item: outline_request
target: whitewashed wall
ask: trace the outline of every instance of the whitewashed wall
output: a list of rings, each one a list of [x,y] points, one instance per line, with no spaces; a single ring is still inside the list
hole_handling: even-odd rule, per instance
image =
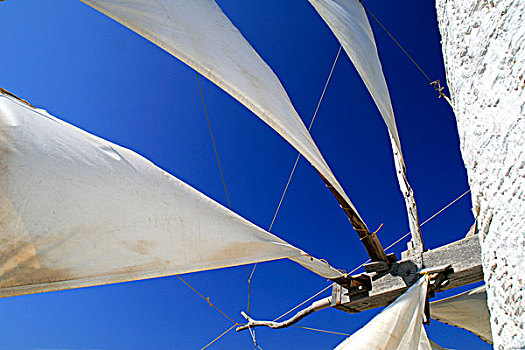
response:
[[[524,297],[525,265],[525,0],[436,0],[448,85],[452,95],[461,143],[461,149],[472,192],[474,214],[477,218],[479,234],[482,248],[485,279],[488,286],[488,303],[491,314],[491,323],[495,349],[525,349],[525,301]]]

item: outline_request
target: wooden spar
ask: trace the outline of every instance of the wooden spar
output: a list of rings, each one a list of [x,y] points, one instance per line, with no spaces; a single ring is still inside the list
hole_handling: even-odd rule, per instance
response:
[[[410,242],[407,254],[417,257],[415,262],[419,268],[423,267],[421,257],[424,250],[424,246],[421,232],[416,203],[413,191],[407,179],[405,165],[402,154],[397,145],[390,132],[389,133],[390,140],[392,146],[396,173],[400,189],[404,197],[407,212],[410,230],[412,238]],[[372,262],[383,262],[387,264],[391,262],[384,250],[375,232],[371,233],[362,219],[354,209],[334,188],[320,172],[319,174],[338,202],[346,214],[353,227],[358,234]]]
[[[392,264],[390,269],[385,272],[364,273],[358,276],[362,279],[365,275],[370,279],[371,288],[346,288],[339,285],[334,285],[332,293],[332,307],[346,312],[355,313],[387,305],[393,301],[402,294],[414,283],[418,280],[421,272],[416,263],[413,256],[407,254],[407,258]],[[446,274],[446,280],[434,291],[438,292],[484,280],[481,262],[481,250],[478,235],[473,235],[432,250],[425,251],[422,255],[425,270],[431,271],[436,268],[451,265],[451,272]]]
[[[289,327],[316,311],[322,310],[330,306],[349,313],[355,313],[379,307],[388,305],[401,295],[425,273],[430,277],[428,296],[433,297],[435,293],[484,280],[481,262],[481,250],[478,235],[470,235],[465,238],[423,253],[423,260],[426,266],[421,270],[416,263],[417,257],[408,254],[406,259],[392,263],[387,271],[366,273],[348,277],[345,284],[340,283],[333,286],[331,297],[316,301],[287,320],[281,322],[253,320],[242,312],[248,323],[237,328],[238,331],[260,326],[265,326],[276,329]],[[427,314],[427,321],[431,316]]]
[[[367,252],[372,262],[380,261],[389,262],[389,260],[375,232],[371,233],[366,225],[357,212],[353,208],[334,188],[330,183],[322,174],[318,172],[321,177],[346,214],[355,231],[358,233],[359,237]]]
[[[412,238],[409,244],[408,254],[421,257],[424,250],[424,246],[421,231],[417,210],[417,207],[413,191],[407,179],[405,164],[402,155],[401,150],[398,149],[397,145],[390,132],[389,134],[393,152],[397,178],[398,180],[399,186],[404,198],[407,212],[410,230]],[[417,264],[421,268],[422,261],[419,259]]]

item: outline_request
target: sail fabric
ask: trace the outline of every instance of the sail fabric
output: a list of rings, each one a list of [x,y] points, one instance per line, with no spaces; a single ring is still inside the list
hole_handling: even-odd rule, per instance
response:
[[[454,326],[465,329],[475,334],[484,341],[490,344],[493,344],[490,322],[490,316],[487,304],[486,286],[484,285],[454,296],[433,302],[430,305],[431,317],[441,322]]]
[[[351,207],[358,217],[355,208],[330,169],[293,106],[279,79],[222,11],[214,0],[80,0],[117,21],[159,46],[191,67],[234,97],[270,126],[302,154],[326,179],[344,199],[346,207]]]
[[[424,326],[421,331],[421,336],[419,345],[418,349],[426,350],[430,349],[431,350],[447,350],[442,347],[431,340],[429,339],[424,328]]]
[[[438,344],[437,344],[431,340],[430,341],[429,339],[430,345],[431,350],[446,350],[446,349],[442,347]]]
[[[372,30],[362,4],[357,0],[308,0],[330,28],[351,60],[373,98],[388,129],[395,141],[398,150],[401,151],[401,147],[390,96],[383,72]]]
[[[380,61],[373,33],[364,8],[359,0],[308,0],[330,28],[346,52],[365,84],[379,110],[382,117],[387,127],[394,155],[394,160],[399,187],[403,195],[409,216],[409,226],[416,249],[423,250],[418,214],[413,192],[407,177],[405,164],[389,92]]]
[[[5,93],[0,93],[0,243],[0,297],[112,283],[199,271],[283,258],[302,258],[307,254],[249,222],[156,166],[138,154],[85,132],[52,116],[43,110],[36,109]],[[326,264],[313,262],[306,267],[315,271],[318,264],[324,277],[340,277],[339,271],[327,270]]]
[[[425,301],[427,292],[428,280],[428,276],[423,276],[418,282],[375,317],[366,325],[335,348],[335,350],[428,350],[432,349],[423,326],[423,318]]]

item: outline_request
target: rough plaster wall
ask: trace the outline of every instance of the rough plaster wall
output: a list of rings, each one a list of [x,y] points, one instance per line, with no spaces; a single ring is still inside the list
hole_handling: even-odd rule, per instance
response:
[[[488,288],[488,304],[491,314],[491,324],[495,349],[525,349],[524,321],[525,317],[524,281],[525,277],[525,70],[525,0],[436,0],[448,84],[453,101],[460,137],[462,155],[467,168],[469,181],[472,192],[473,208],[482,247],[484,275]]]

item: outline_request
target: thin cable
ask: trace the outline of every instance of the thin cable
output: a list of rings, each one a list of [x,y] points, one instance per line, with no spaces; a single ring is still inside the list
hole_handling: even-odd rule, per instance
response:
[[[251,277],[248,267],[248,265],[243,265],[245,266],[248,279],[248,300],[247,311],[248,315],[250,315],[251,305],[251,286],[250,279],[251,281],[250,275]]]
[[[229,196],[227,189],[225,180],[222,168],[217,149],[214,137],[211,126],[210,120],[208,114],[206,104],[203,95],[203,93],[199,77],[199,75],[196,70],[195,72],[198,84],[200,94],[209,130],[212,141],[213,146],[219,169],[227,200],[230,211],[232,208]]]
[[[328,77],[325,83],[322,93],[320,97],[311,121],[309,125],[308,131],[310,131],[312,127],[325,94],[329,83],[333,74],[335,67],[339,57],[342,50],[342,46],[340,46],[338,50],[337,54],[333,63]],[[275,212],[273,218],[269,227],[268,232],[271,232],[276,219],[293,176],[301,156],[299,152],[296,158],[294,165],[290,174],[283,192]],[[251,272],[248,278],[248,315],[250,315],[251,295],[251,285],[253,276],[257,267],[257,263],[255,263]],[[257,347],[257,345],[254,337],[254,343]]]
[[[322,93],[320,97],[311,121],[307,130],[310,131],[312,127],[323,99],[334,70],[342,49],[342,46],[340,46],[337,53],[336,57],[333,63],[328,77],[325,83]],[[296,159],[293,167],[287,182],[275,212],[268,231],[270,232],[273,226],[289,186],[299,161],[301,154],[299,153]]]
[[[423,70],[416,62],[408,53],[403,47],[393,36],[383,25],[368,9],[367,6],[366,8],[362,2],[361,3],[363,7],[366,11],[378,24],[395,43],[404,53],[412,62],[418,69],[426,78],[429,82],[430,83],[432,83],[432,81],[429,77]]]
[[[199,77],[199,74],[195,71],[197,81],[202,102],[206,118],[207,123],[211,138],[218,166],[226,197],[228,204],[230,210],[232,210],[231,202],[229,196],[219,156],[216,144],[209,117]],[[248,314],[250,314],[251,305],[251,276],[248,285]],[[210,345],[221,337],[228,332],[231,328],[230,329],[214,340],[205,347]],[[249,277],[250,276],[249,271],[247,265],[245,265],[246,271]],[[256,344],[255,335],[253,333],[252,336],[255,346]],[[213,306],[209,301],[209,298],[205,298],[209,303]],[[230,318],[220,310],[226,317]]]
[[[335,284],[333,283],[332,283],[307,299],[288,311],[272,321],[275,322],[292,312],[306,303],[325,291],[330,288]]]
[[[430,217],[423,222],[420,226],[424,225],[433,219],[458,201],[471,191],[469,189]],[[274,320],[274,322],[278,320],[292,312],[303,305],[323,292],[334,285],[332,283],[326,287],[315,294],[280,316]],[[400,242],[412,233],[409,232],[388,246],[385,250],[385,252]],[[366,263],[370,262],[370,259],[367,260],[360,265],[352,270],[347,274],[349,275],[356,271],[360,268]]]
[[[204,300],[208,302],[210,306],[214,308],[218,311],[225,317],[233,323],[234,323],[234,326],[239,325],[241,325],[236,322],[229,316],[219,308],[211,302],[209,297],[205,297],[198,291],[187,282],[178,275],[174,275],[178,278],[191,289],[197,294]]]
[[[234,324],[227,330],[214,339],[209,343],[200,350],[203,350],[205,349],[215,342],[221,338],[233,329],[236,325]]]
[[[459,200],[471,191],[469,189],[446,206],[444,207],[422,223],[421,226],[422,226],[428,222],[448,208]]]
[[[307,327],[302,326],[292,325],[292,327],[299,328],[307,330],[315,331],[320,332],[331,334],[347,336],[351,336],[351,334],[350,334],[339,332],[324,330],[315,328]]]
[[[449,104],[453,109],[453,105],[451,100],[448,96],[443,93],[443,87],[441,87],[439,80],[432,80],[423,70],[412,57],[404,48],[393,36],[384,26],[372,13],[368,8],[364,6],[364,4],[360,1],[362,5],[365,10],[377,23],[394,42],[403,52],[417,68],[420,71],[439,94],[439,98],[443,97]]]

